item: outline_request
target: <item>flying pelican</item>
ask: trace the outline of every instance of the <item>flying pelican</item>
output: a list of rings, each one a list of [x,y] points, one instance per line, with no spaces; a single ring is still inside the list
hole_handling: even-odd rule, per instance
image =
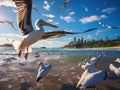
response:
[[[42,26],[50,26],[55,28],[59,28],[57,26],[50,24],[42,20],[37,20],[35,24],[36,25],[36,29],[38,30],[34,30],[32,25],[31,18],[32,4],[32,0],[12,0],[14,1],[16,6],[17,6],[17,8],[18,14],[17,12],[18,19],[18,23],[20,30],[21,31],[23,35],[25,35],[24,39],[16,44],[13,42],[13,46],[15,47],[18,52],[18,56],[20,57],[22,53],[23,52],[25,51],[26,52],[25,57],[25,59],[27,59],[29,50],[29,46],[41,39],[41,38],[44,34],[44,30]]]
[[[12,27],[15,31],[16,29],[12,21],[0,21],[0,23],[7,23],[12,26]]]
[[[114,62],[120,63],[120,58],[116,58],[118,59],[114,60]]]
[[[110,64],[109,67],[110,71],[111,71],[116,75],[119,77],[120,77],[120,67],[118,68],[116,67],[112,64]]]
[[[42,20],[41,19],[36,21],[35,24],[37,30],[34,30],[33,26],[32,25],[31,18],[32,4],[32,0],[12,0],[14,1],[16,6],[17,6],[17,10],[18,14],[17,13],[18,19],[17,18],[18,22],[18,23],[20,30],[24,36],[23,40],[21,41],[14,41],[13,39],[13,45],[17,51],[18,52],[18,56],[20,57],[23,51],[24,53],[25,51],[25,58],[26,60],[28,56],[28,52],[29,53],[33,50],[29,47],[33,44],[38,41],[42,39],[47,39],[56,38],[67,35],[68,34],[77,34],[86,33],[84,32],[77,33],[73,32],[61,31],[48,32],[44,32],[44,30],[42,26],[50,26],[54,28],[58,28],[58,26],[53,25]]]
[[[38,81],[44,77],[48,74],[52,67],[51,64],[46,65],[42,62],[39,62],[39,67],[37,76],[36,81]]]
[[[60,7],[58,11],[59,12],[70,3],[70,0],[66,0]]]
[[[84,79],[80,82],[79,81],[76,87],[78,87],[76,88],[80,87],[80,89],[90,88],[94,88],[98,90],[96,86],[100,84],[101,82],[107,78],[107,74],[106,71],[102,70],[100,70],[92,73],[88,73]]]

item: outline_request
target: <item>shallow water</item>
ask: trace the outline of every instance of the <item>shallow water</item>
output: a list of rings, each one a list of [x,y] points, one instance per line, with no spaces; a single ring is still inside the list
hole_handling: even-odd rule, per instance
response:
[[[79,66],[78,68],[78,63],[86,58],[89,54],[93,54],[95,55],[99,53],[99,54],[103,54],[103,56],[97,60],[97,66],[98,70],[101,69],[102,69],[106,70],[109,75],[110,73],[109,68],[108,68],[110,63],[112,63],[117,66],[120,66],[119,64],[113,62],[114,59],[119,58],[120,58],[120,50],[88,50],[64,49],[33,49],[33,53],[31,54],[29,54],[29,56],[28,60],[25,60],[24,58],[24,54],[20,59],[17,55],[17,54],[13,48],[0,48],[0,90],[80,90],[75,88],[76,85],[79,80],[78,78],[80,77],[83,72],[83,71]],[[36,74],[38,67],[37,62],[40,62],[38,61],[42,61],[48,64],[48,63],[52,65],[52,69],[47,77],[43,78],[41,81],[37,82],[35,81],[36,79]],[[119,84],[120,86],[120,79],[118,78],[113,77],[115,76],[110,75],[110,77],[98,86],[99,89],[104,90],[120,90]],[[38,55],[36,58],[36,52],[41,55]],[[95,90],[93,89],[87,89],[90,90]]]

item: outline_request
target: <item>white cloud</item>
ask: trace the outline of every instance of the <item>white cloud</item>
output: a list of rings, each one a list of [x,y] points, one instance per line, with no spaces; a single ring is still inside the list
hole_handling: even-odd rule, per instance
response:
[[[58,25],[60,23],[52,20],[54,19],[48,19],[47,21],[48,23],[52,23],[56,25]]]
[[[58,22],[54,22],[55,25],[58,25],[60,23]]]
[[[86,39],[89,40],[93,39],[92,38],[92,35],[87,35]]]
[[[43,2],[44,4],[43,8],[48,11],[50,10],[50,6],[48,2],[46,1]]]
[[[83,24],[92,22],[97,21],[108,17],[105,15],[98,16],[94,15],[89,17],[84,17],[79,20],[82,24],[83,22]]]
[[[1,38],[0,36],[0,45],[2,45],[6,43],[10,43],[12,42],[9,42],[13,40],[8,41],[6,38]]]
[[[113,7],[110,8],[107,8],[102,10],[102,12],[107,13],[111,13],[117,9]]]
[[[75,13],[76,12],[72,11],[68,13],[70,16],[74,15]]]
[[[17,13],[17,9],[15,8],[14,8],[11,10],[15,13]]]
[[[48,19],[47,21],[48,23],[52,23],[54,21],[52,19]]]
[[[21,38],[23,37],[17,34],[11,33],[7,34],[0,34],[0,36],[7,37],[14,37]]]
[[[0,0],[0,6],[12,7],[16,7],[14,2],[11,0]]]
[[[60,16],[60,20],[61,19],[67,22],[67,23],[74,22],[75,22],[74,18],[71,16]]]
[[[56,15],[49,14],[45,14],[43,13],[42,15],[48,18],[54,18],[55,16]]]

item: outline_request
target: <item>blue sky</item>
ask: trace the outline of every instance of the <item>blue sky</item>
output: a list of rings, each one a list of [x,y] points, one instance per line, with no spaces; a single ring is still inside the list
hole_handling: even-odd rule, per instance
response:
[[[57,12],[62,3],[67,0],[33,0],[33,7],[37,8],[38,10],[38,12],[37,13],[34,9],[32,12],[32,19],[33,27],[35,22],[38,19],[42,19],[46,21],[59,26],[60,27],[56,29],[49,27],[44,27],[45,31],[52,31],[65,30],[75,32],[81,32],[88,29],[96,27],[98,30],[82,34],[85,39],[87,40],[98,39],[102,38],[103,39],[108,36],[108,37],[112,39],[118,37],[116,36],[120,36],[120,29],[114,30],[115,29],[104,30],[102,26],[99,25],[97,21],[99,20],[100,21],[106,25],[116,26],[120,26],[120,9],[119,4],[120,6],[120,0],[70,0],[70,3],[58,13],[59,12]],[[4,24],[0,24],[0,44],[9,43],[11,43],[11,40],[20,40],[22,39],[22,35],[18,28],[16,16],[17,12],[13,1],[11,0],[0,0],[0,21],[9,20],[9,21],[13,21],[15,26],[17,30],[15,31],[11,26],[6,23]],[[60,47],[65,45],[70,42],[73,38],[75,36],[79,39],[80,35],[67,35],[69,36],[62,37],[57,39],[41,41],[38,42],[31,46],[35,47],[39,47],[43,46],[50,47]],[[5,39],[9,39],[9,41],[7,40]]]

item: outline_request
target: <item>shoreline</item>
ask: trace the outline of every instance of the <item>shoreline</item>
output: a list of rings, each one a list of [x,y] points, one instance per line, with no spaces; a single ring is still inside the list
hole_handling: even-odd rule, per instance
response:
[[[120,50],[120,46],[115,46],[113,47],[101,47],[89,48],[62,48],[65,49],[75,49],[78,50],[76,49],[83,50]]]

